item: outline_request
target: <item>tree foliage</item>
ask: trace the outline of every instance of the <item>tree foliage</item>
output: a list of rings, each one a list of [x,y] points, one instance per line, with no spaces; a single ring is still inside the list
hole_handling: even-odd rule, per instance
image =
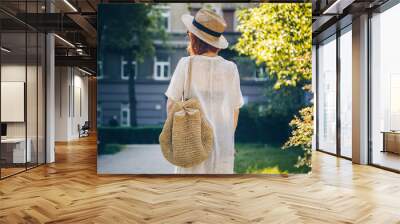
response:
[[[284,88],[297,86],[309,91],[312,74],[312,65],[311,61],[312,53],[312,5],[309,3],[297,3],[277,4],[265,3],[253,8],[242,9],[238,14],[238,29],[242,34],[237,43],[235,48],[239,53],[247,55],[256,60],[259,65],[265,63],[269,71],[270,76],[276,81],[274,86],[275,90],[279,89],[283,86]],[[283,148],[298,147],[304,148],[304,156],[299,158],[296,166],[306,166],[311,167],[311,149],[313,130],[313,116],[312,107],[306,107],[299,111],[299,116],[294,116],[293,120],[289,124],[292,129],[292,135],[285,144]],[[280,110],[287,102],[283,99],[282,103],[276,105],[270,104],[270,110],[276,109]],[[281,98],[276,91],[277,95],[271,94],[272,99],[277,98]],[[271,89],[265,90],[271,93]]]
[[[275,76],[277,81],[274,87],[278,88],[283,85],[290,86],[295,86],[300,82],[307,84],[304,80],[311,80],[311,56],[312,34],[311,26],[312,22],[312,7],[311,3],[295,3],[277,4],[265,3],[253,8],[246,8],[239,11],[238,16],[239,25],[238,29],[242,34],[235,47],[238,52],[249,56],[256,60],[257,64],[266,63],[271,75]]]
[[[105,52],[110,51],[117,52],[124,56],[129,63],[132,61],[142,62],[146,56],[152,56],[155,51],[155,40],[161,40],[165,42],[167,35],[161,24],[161,9],[157,8],[150,4],[107,4],[99,6],[99,33],[100,59]],[[129,82],[129,96],[130,116],[131,126],[136,126],[136,108],[135,81],[134,72],[131,66],[129,70],[130,75]]]
[[[311,167],[311,152],[312,154],[311,148],[313,132],[313,107],[305,107],[299,111],[299,116],[295,116],[293,120],[289,124],[292,128],[292,135],[286,143],[285,142],[284,148],[299,147],[303,148],[304,152],[303,157],[299,158],[296,167],[306,166]]]
[[[263,113],[268,114],[275,114],[275,116],[281,116],[291,118],[295,114],[302,108],[309,104],[306,101],[306,91],[301,88],[294,86],[287,86],[278,89],[274,88],[274,84],[278,81],[274,78],[266,81],[264,87],[264,94],[266,101],[264,104]]]
[[[166,33],[160,23],[160,9],[156,8],[150,4],[108,4],[99,8],[101,15],[99,23],[103,25],[100,30],[102,32],[101,36],[102,40],[100,42],[102,48],[107,48],[126,53],[135,60],[140,61],[146,56],[150,56],[155,52],[154,41],[156,39],[166,40]]]

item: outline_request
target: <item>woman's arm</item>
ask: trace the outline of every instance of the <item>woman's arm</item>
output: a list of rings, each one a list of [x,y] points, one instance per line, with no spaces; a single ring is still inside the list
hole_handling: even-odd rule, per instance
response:
[[[172,107],[174,104],[175,103],[172,99],[168,98],[166,108],[167,106],[166,110],[167,108],[167,115],[170,113],[168,112],[172,110]]]
[[[234,130],[236,130],[237,124],[238,123],[239,109],[235,109],[234,112]]]
[[[234,130],[236,130],[238,122],[239,110],[240,109],[234,109]],[[235,156],[237,154],[237,150],[235,147],[234,152]]]

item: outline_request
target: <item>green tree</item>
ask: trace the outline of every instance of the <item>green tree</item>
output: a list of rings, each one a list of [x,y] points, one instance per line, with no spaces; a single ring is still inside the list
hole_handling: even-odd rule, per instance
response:
[[[242,9],[238,14],[238,29],[242,34],[234,48],[240,53],[249,56],[259,64],[264,64],[268,67],[269,73],[275,81],[274,89],[286,88],[288,86],[297,86],[309,91],[312,74],[312,65],[311,61],[312,49],[312,7],[311,3],[293,3],[277,4],[265,3],[253,8]],[[304,156],[298,160],[297,166],[310,166],[311,144],[311,139],[313,130],[312,113],[312,107],[306,107],[300,111],[300,117],[297,116],[289,123],[293,130],[292,135],[284,146],[284,148],[295,147],[302,147],[304,151]]]
[[[259,7],[242,9],[238,14],[238,20],[239,22],[238,29],[242,34],[235,47],[238,52],[247,55],[256,60],[258,64],[265,63],[270,71],[270,75],[275,76],[277,81],[274,87],[278,88],[282,85],[289,85],[296,86],[299,82],[308,83],[303,80],[311,80],[311,61],[312,33],[311,29],[312,21],[312,8],[311,3],[291,3],[279,4],[265,3],[258,6]]]
[[[285,144],[283,148],[299,147],[303,148],[304,152],[303,157],[299,158],[296,167],[306,166],[311,167],[311,156],[312,152],[311,148],[313,131],[313,107],[306,107],[299,111],[300,115],[295,117],[290,123],[290,125],[292,128],[292,135],[289,139]]]
[[[135,61],[142,62],[144,57],[153,55],[155,50],[154,45],[154,40],[165,40],[167,36],[165,31],[160,24],[160,9],[156,8],[150,4],[109,4],[105,5],[100,5],[99,10],[100,17],[99,18],[99,24],[103,27],[99,27],[100,44],[100,56],[106,50],[116,51],[126,56],[127,62]],[[129,82],[130,121],[132,126],[136,126],[136,109],[135,86],[134,72],[131,66],[129,70],[130,75]]]

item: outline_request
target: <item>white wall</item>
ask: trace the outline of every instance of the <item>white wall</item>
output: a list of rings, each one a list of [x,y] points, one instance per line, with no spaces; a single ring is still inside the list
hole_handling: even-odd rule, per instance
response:
[[[68,67],[56,67],[55,70],[55,141],[68,141],[68,115],[69,117],[68,110],[68,102],[69,98],[68,93],[68,87],[70,83],[68,73]]]
[[[36,67],[31,66],[25,67],[25,64],[6,64],[1,66],[1,82],[22,82],[27,83],[25,79],[26,73],[26,68],[28,73],[27,102],[28,137],[31,132],[36,134],[36,122],[37,118],[36,111],[37,104],[36,81],[32,76],[33,73],[36,78]],[[7,129],[7,133],[9,137],[25,137],[25,122],[7,122],[8,126]],[[3,110],[7,110],[9,108],[0,108]],[[39,105],[40,108],[43,105]]]
[[[71,135],[72,135],[74,139],[79,137],[78,128],[77,129],[78,124],[83,125],[85,121],[88,121],[88,77],[86,76],[82,76],[82,73],[79,72],[79,75],[76,75],[77,70],[74,70],[75,73],[74,78],[74,93],[73,91],[74,96],[72,96],[74,100],[74,108],[72,108],[73,113],[72,114],[71,127],[72,127],[71,131]]]
[[[79,137],[78,129],[78,125],[83,125],[85,121],[88,121],[88,77],[75,68],[69,67],[56,67],[56,76],[55,107],[55,125],[56,129],[55,136],[55,141],[70,141]]]
[[[2,65],[1,68],[1,81],[12,81],[25,82],[25,74],[26,74],[25,70],[26,68],[24,63],[24,65],[14,64],[9,64],[7,65]],[[11,123],[7,123],[7,137],[25,137],[25,122],[9,122]],[[7,110],[7,108],[1,108],[1,110]]]
[[[7,137],[12,138],[24,138],[26,135],[29,140],[28,143],[30,144],[32,160],[31,161],[36,162],[37,157],[39,159],[38,163],[44,163],[44,150],[45,143],[44,136],[45,132],[44,127],[45,123],[44,108],[44,88],[43,90],[44,82],[44,75],[40,66],[38,67],[30,65],[26,67],[25,64],[17,63],[7,63],[2,65],[1,70],[1,82],[24,82],[26,86],[26,107],[24,102],[22,108],[19,108],[19,112],[25,114],[26,111],[26,120],[24,119],[20,122],[5,122],[7,125]],[[14,111],[8,111],[14,108],[2,106],[1,111],[9,113],[17,113]],[[24,90],[20,90],[20,94],[24,94]],[[6,95],[2,95],[2,98],[7,96],[7,92]]]

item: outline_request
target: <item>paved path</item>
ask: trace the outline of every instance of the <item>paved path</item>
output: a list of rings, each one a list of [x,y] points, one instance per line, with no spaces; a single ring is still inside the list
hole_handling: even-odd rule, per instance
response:
[[[156,144],[152,144],[150,145],[128,145],[121,151],[115,154],[111,155],[99,155],[97,159],[97,169],[99,174],[174,174],[174,168],[163,156],[161,152],[160,146]]]

